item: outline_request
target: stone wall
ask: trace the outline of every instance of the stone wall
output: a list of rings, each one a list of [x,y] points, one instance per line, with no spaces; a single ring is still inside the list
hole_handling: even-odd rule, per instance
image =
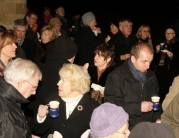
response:
[[[8,29],[12,29],[13,21],[18,18],[23,18],[25,16],[26,10],[26,4],[27,4],[26,0],[0,0],[0,25],[2,25],[6,27]]]

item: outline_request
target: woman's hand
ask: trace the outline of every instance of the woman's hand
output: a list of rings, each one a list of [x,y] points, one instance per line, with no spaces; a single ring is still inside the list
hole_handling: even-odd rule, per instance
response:
[[[167,51],[167,53],[168,57],[172,58],[173,57],[173,53],[169,51]]]
[[[46,105],[40,105],[38,109],[38,114],[40,121],[48,114],[48,106]]]

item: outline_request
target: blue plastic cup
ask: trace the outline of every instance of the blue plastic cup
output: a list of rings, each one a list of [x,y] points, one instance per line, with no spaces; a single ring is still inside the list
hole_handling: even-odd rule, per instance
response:
[[[152,96],[151,98],[153,103],[153,109],[154,111],[158,111],[159,109],[159,105],[160,97],[156,96]]]

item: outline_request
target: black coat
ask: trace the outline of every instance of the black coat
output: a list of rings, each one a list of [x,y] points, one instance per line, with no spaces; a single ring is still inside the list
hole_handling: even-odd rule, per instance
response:
[[[121,31],[120,30],[117,34],[112,37],[111,38],[108,42],[109,44],[113,44],[115,47],[115,60],[116,66],[119,66],[123,64],[121,63],[125,62],[121,60],[120,57],[122,55],[126,54],[130,54],[131,49],[134,44],[138,42],[138,40],[136,36],[132,34],[129,37],[128,35],[129,43],[128,45],[125,39],[125,37]]]
[[[25,38],[21,46],[21,47],[24,51],[26,56],[26,59],[33,61],[34,61],[35,56],[37,47],[36,43],[25,37]]]
[[[104,98],[104,102],[108,102],[113,103],[119,106],[122,106],[124,109],[129,115],[129,128],[131,129],[138,123],[144,121],[154,122],[158,119],[160,119],[160,112],[155,112],[153,111],[145,113],[141,112],[141,102],[144,101],[151,101],[151,96],[158,95],[158,92],[159,88],[157,80],[154,74],[151,70],[148,70],[146,74],[146,82],[142,84],[137,80],[134,78],[128,64],[128,60],[126,60],[123,65],[119,67],[110,73],[107,78],[105,87]]]
[[[31,138],[31,133],[29,128],[26,122],[26,120],[20,106],[21,103],[25,103],[29,101],[25,99],[16,88],[9,84],[10,83],[5,82],[4,78],[1,75],[0,77],[0,117],[0,137],[3,138]]]
[[[85,26],[81,28],[82,29],[78,31],[75,36],[75,43],[76,43],[78,47],[78,51],[75,59],[75,63],[79,65],[84,65],[85,63],[89,63],[90,65],[94,65],[94,51],[97,46],[105,42],[105,35],[101,33],[96,37],[95,35],[89,27]]]
[[[43,138],[48,138],[46,137],[50,134],[53,134],[54,131],[57,131],[61,133],[63,137],[64,138],[80,138],[83,133],[88,129],[90,128],[89,124],[91,119],[91,116],[93,111],[99,104],[86,93],[79,102],[72,113],[69,117],[70,118],[66,119],[66,105],[65,103],[59,96],[49,97],[46,103],[46,104],[53,100],[57,100],[60,102],[59,111],[59,117],[55,118],[50,118],[48,115],[47,117],[43,123],[37,123],[37,119],[34,127],[34,131],[39,134],[44,134],[40,137]],[[82,111],[78,110],[78,106],[82,106]]]
[[[28,106],[30,109],[34,111],[34,115],[35,113],[36,115],[38,108],[39,105],[44,103],[44,99],[46,99],[47,98],[49,94],[56,93],[58,93],[58,89],[57,84],[59,80],[59,71],[63,64],[65,63],[69,63],[69,61],[68,60],[63,58],[58,55],[55,55],[51,54],[53,55],[48,55],[46,56],[46,60],[44,64],[38,64],[38,66],[40,69],[42,73],[42,81],[39,82],[39,85],[36,94],[32,99],[32,95],[31,98],[32,101],[31,101]]]

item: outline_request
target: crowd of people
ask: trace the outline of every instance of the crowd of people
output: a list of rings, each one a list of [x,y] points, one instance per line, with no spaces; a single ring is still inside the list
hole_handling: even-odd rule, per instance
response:
[[[54,10],[56,15],[52,16],[50,7],[44,7],[42,15],[40,18],[35,11],[28,10],[23,19],[16,19],[13,24],[12,29],[6,29],[2,24],[0,27],[0,110],[0,137],[7,138],[75,138],[161,138],[179,138],[179,122],[178,118],[179,114],[177,106],[179,102],[179,43],[177,39],[176,26],[168,25],[164,31],[165,39],[159,44],[155,46],[153,43],[151,33],[151,27],[146,24],[142,24],[134,35],[132,31],[133,23],[130,19],[123,19],[115,18],[110,20],[110,34],[104,34],[98,25],[97,27],[97,19],[93,12],[89,11],[82,15],[78,14],[74,14],[69,24],[65,16],[65,10],[63,6],[59,6]],[[52,100],[60,103],[58,108],[52,108],[53,112],[59,115],[54,117],[50,116],[51,108],[49,104]],[[159,110],[154,110],[154,104],[151,98],[153,96],[160,96]]]

